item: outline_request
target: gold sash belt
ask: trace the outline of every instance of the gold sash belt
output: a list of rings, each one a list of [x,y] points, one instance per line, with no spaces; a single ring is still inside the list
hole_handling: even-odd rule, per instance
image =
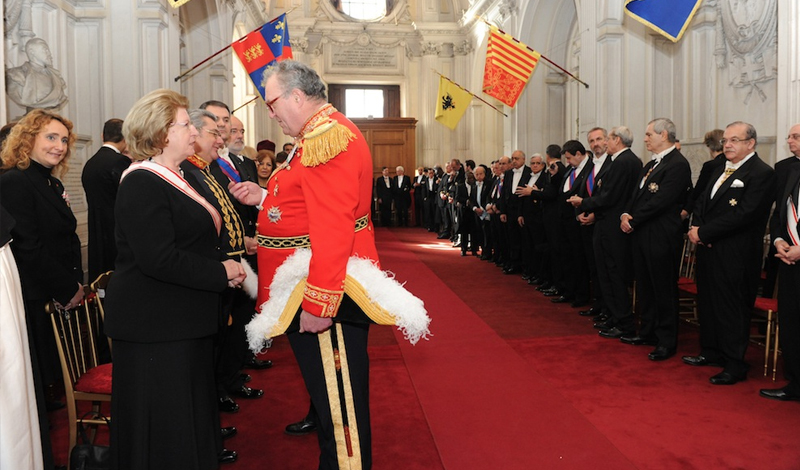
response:
[[[257,235],[257,241],[259,246],[263,248],[272,249],[308,248],[311,246],[309,235],[304,235],[293,237],[269,237],[262,235]],[[369,216],[366,215],[356,220],[355,225],[355,232],[358,232],[368,227],[369,223]]]

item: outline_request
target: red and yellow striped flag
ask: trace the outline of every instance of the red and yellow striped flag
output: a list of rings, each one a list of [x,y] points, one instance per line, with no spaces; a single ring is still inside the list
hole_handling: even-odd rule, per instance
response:
[[[508,106],[513,108],[534,70],[540,58],[540,54],[530,49],[524,44],[518,41],[511,36],[491,25],[487,51],[483,87],[485,93],[499,100]]]

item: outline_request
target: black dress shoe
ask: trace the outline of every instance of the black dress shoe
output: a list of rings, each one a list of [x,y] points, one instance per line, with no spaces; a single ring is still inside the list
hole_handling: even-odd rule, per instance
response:
[[[602,314],[602,312],[599,308],[592,307],[589,309],[584,311],[580,311],[579,314],[581,316],[595,316],[595,317]]]
[[[550,290],[554,288],[554,286],[549,282],[546,281],[540,285],[536,288],[536,290],[542,292]]]
[[[239,405],[232,399],[227,396],[219,399],[219,411],[229,413],[235,413],[239,411]]]
[[[437,236],[437,239],[449,239],[450,237],[449,233],[445,232],[446,233],[442,233]]]
[[[604,322],[609,320],[610,318],[611,317],[607,314],[605,313],[601,313],[595,317],[594,320],[596,322]]]
[[[232,437],[235,436],[238,432],[237,428],[233,426],[229,426],[231,427],[222,427],[220,431],[222,440],[227,439]]]
[[[800,394],[795,394],[787,392],[785,387],[778,389],[761,389],[758,394],[763,397],[775,400],[784,401],[800,401]]]
[[[702,366],[723,367],[723,365],[717,362],[709,360],[708,358],[702,355],[698,355],[696,356],[683,356],[682,359],[683,362],[689,365],[696,366]]]
[[[742,381],[746,380],[746,376],[744,377],[737,377],[727,372],[724,371],[711,377],[710,377],[709,381],[715,385],[732,385]]]
[[[570,299],[562,295],[549,300],[553,303],[565,303],[570,302]]]
[[[481,255],[479,259],[482,260],[487,261],[491,260],[491,257],[487,255]]]
[[[542,291],[542,294],[546,297],[551,297],[560,296],[561,294],[559,290],[555,288],[551,289]]]
[[[241,379],[244,383],[249,383],[252,379],[252,378],[249,374],[243,373],[239,375]]]
[[[633,345],[649,345],[656,346],[658,342],[657,339],[653,339],[644,337],[637,335],[625,335],[619,338],[622,343]]]
[[[604,322],[596,322],[593,324],[593,328],[603,331],[606,331],[612,329],[615,325],[607,321],[602,321]]]
[[[648,358],[652,361],[662,361],[668,359],[674,355],[676,351],[673,349],[669,349],[663,346],[657,346],[652,352],[648,354]]]
[[[251,399],[260,398],[262,397],[264,393],[263,390],[251,388],[246,386],[242,386],[242,387],[231,392],[231,394],[241,398]]]
[[[234,450],[223,449],[218,455],[218,462],[221,464],[227,464],[236,462],[238,458],[238,454]]]
[[[302,419],[304,420],[298,422],[287,425],[285,429],[285,433],[290,435],[297,436],[305,435],[310,433],[316,431],[317,428],[316,423],[306,418]]]
[[[503,268],[503,273],[507,275],[516,274],[520,272],[521,271],[517,268],[505,268],[504,270]]]
[[[523,274],[521,277],[523,280],[528,281],[532,279],[533,278],[532,275],[528,274]]]
[[[584,306],[588,304],[588,301],[580,300],[576,300],[570,303],[571,307],[575,308],[579,308]]]
[[[273,364],[271,360],[260,360],[255,357],[245,363],[245,368],[260,370],[265,369],[272,368]]]
[[[599,332],[599,336],[612,339],[618,339],[630,333],[620,328],[616,326],[606,330],[602,330]]]

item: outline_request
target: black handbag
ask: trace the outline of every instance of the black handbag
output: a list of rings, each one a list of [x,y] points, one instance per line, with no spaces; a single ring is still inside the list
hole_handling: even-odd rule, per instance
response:
[[[80,441],[72,450],[70,456],[70,464],[69,468],[72,470],[111,470],[111,459],[110,448],[106,446],[92,444],[88,438],[82,421],[88,414],[95,414],[94,412],[87,412],[77,424],[79,433]],[[110,426],[108,419],[101,414],[96,414],[97,417],[103,419]]]

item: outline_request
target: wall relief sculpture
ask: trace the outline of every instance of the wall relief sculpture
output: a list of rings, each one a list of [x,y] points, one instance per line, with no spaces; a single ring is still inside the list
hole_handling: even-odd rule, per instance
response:
[[[737,88],[750,88],[743,103],[748,103],[754,92],[764,101],[768,98],[760,86],[764,83],[777,78],[777,0],[718,0],[717,7],[716,41],[715,54],[718,68],[728,68],[729,84]]]

